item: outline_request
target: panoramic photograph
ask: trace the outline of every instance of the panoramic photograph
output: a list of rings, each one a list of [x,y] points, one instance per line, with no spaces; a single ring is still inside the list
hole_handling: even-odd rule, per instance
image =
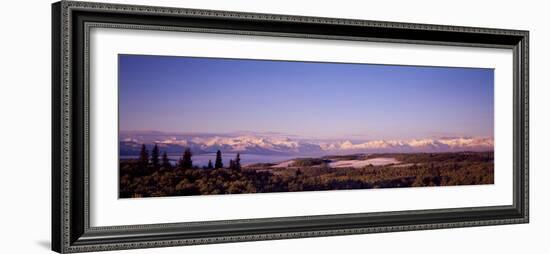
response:
[[[385,188],[481,185],[494,183],[494,69],[470,68],[266,60],[120,54],[118,58],[119,198],[130,198],[311,191],[328,191]]]

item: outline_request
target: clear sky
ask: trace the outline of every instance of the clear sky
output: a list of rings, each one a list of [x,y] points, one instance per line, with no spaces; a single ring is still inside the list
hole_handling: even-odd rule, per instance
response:
[[[316,138],[387,139],[402,139],[450,136],[476,136],[493,137],[494,117],[494,77],[492,69],[432,67],[300,62],[234,59],[119,55],[119,130],[151,130],[175,132],[226,133],[238,131],[277,132]]]

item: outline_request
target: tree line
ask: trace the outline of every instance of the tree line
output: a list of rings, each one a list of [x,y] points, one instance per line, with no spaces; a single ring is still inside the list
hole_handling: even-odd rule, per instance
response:
[[[146,169],[151,167],[156,170],[160,168],[169,169],[174,167],[171,163],[165,150],[160,156],[160,151],[157,144],[155,144],[149,156],[149,152],[144,144],[142,144],[137,161],[138,166],[143,169]],[[178,161],[175,166],[176,168],[185,169],[197,169],[200,167],[193,165],[192,154],[190,148],[186,148]],[[210,159],[207,165],[202,167],[204,169],[219,169],[224,168],[221,151],[217,150],[214,165]],[[240,153],[237,153],[236,158],[229,161],[229,169],[240,171],[242,169],[241,164]]]
[[[377,156],[393,157],[402,162],[402,165],[368,165],[362,168],[331,168],[325,160],[309,159],[296,160],[296,164],[283,168],[272,169],[269,165],[250,165],[241,170],[240,154],[230,161],[228,167],[224,167],[221,151],[217,151],[215,161],[209,161],[208,165],[201,168],[193,164],[193,155],[190,149],[186,149],[175,165],[171,164],[166,153],[159,150],[157,145],[149,152],[143,144],[138,159],[120,161],[120,173],[119,198],[203,195],[250,193],[257,193],[357,189],[435,186],[494,184],[494,152],[430,153],[404,154],[386,154]]]

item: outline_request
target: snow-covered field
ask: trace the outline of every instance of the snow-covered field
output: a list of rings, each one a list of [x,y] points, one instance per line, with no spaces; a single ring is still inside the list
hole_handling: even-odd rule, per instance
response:
[[[290,166],[290,165],[294,163],[294,160],[288,160],[290,161],[285,161],[273,166],[270,167],[274,168],[286,168]]]
[[[409,167],[415,165],[415,163],[404,163],[406,164],[401,164],[390,166],[393,168],[400,168]],[[416,163],[416,165],[421,165],[421,163]]]
[[[351,167],[356,168],[361,168],[367,166],[367,165],[380,166],[391,164],[396,164],[400,162],[394,158],[372,158],[374,159],[360,160],[345,160],[337,161],[329,163],[329,166],[335,168]]]
[[[392,164],[397,164],[401,162],[393,158],[372,158],[374,159],[360,160],[343,160],[331,162],[329,164],[330,167],[335,168],[350,168],[348,167],[357,168],[362,168],[368,165],[378,166],[382,166]],[[291,167],[295,160],[287,160],[275,165],[271,166],[271,168],[286,168]]]

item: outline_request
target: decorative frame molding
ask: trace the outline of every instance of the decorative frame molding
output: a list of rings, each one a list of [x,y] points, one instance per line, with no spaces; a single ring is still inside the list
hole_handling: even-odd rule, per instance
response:
[[[266,240],[431,229],[524,223],[529,222],[529,103],[528,78],[529,66],[528,31],[359,20],[234,12],[129,5],[63,1],[52,4],[52,250],[62,253],[67,253],[231,242]],[[105,227],[89,227],[88,112],[89,65],[89,31],[92,27],[241,34],[251,35],[367,41],[514,49],[514,201],[512,206],[478,207],[389,212],[218,221]]]

